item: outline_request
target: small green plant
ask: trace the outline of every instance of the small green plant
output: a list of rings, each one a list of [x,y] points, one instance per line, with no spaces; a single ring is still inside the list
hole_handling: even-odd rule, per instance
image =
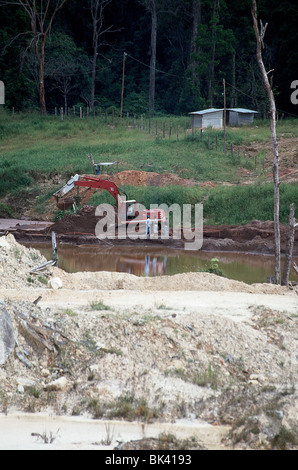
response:
[[[210,266],[204,269],[199,269],[199,272],[207,272],[213,274],[215,274],[222,277],[225,277],[225,275],[221,268],[219,266],[219,260],[216,258],[212,258],[210,262]]]
[[[284,426],[281,426],[279,433],[275,435],[271,442],[272,448],[275,448],[281,450],[286,450],[290,446],[296,446],[298,443],[298,437],[297,432],[295,433]]]
[[[38,279],[39,282],[45,285],[47,285],[48,281],[47,280],[44,276],[39,276]]]
[[[28,393],[31,397],[32,396],[37,399],[39,398],[41,394],[41,390],[35,387],[31,387],[28,389]]]
[[[71,309],[69,308],[65,308],[67,309],[63,309],[61,313],[63,314],[61,315],[66,315],[70,317],[76,317],[77,315],[78,314]]]
[[[219,380],[218,377],[218,372],[216,368],[210,364],[209,364],[207,369],[204,369],[195,375],[193,379],[193,383],[203,387],[209,385],[213,389],[217,389]]]
[[[100,311],[103,310],[110,310],[110,307],[106,305],[101,301],[92,301],[90,304],[91,309],[94,310]]]

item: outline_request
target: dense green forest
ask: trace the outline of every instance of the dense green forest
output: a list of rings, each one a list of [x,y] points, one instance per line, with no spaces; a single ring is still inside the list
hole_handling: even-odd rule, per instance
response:
[[[223,107],[223,79],[225,79],[227,107],[245,107],[259,111],[262,117],[266,116],[268,104],[256,60],[256,43],[252,26],[251,0],[114,0],[0,0],[0,79],[5,83],[6,107],[21,111],[39,109],[43,113],[53,113],[56,107],[68,110],[74,106],[84,106],[90,109],[114,107],[118,113],[123,102],[123,112],[139,114],[147,112],[181,114],[208,107]],[[279,114],[285,116],[298,115],[298,105],[291,103],[291,83],[298,79],[298,28],[298,10],[295,0],[258,0],[258,15],[264,24],[268,23],[264,44],[263,58],[273,84]]]

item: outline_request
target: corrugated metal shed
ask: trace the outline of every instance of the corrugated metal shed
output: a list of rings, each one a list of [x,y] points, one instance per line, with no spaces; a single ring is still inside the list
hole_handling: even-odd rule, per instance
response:
[[[191,117],[191,128],[205,128],[209,127],[216,128],[223,128],[224,122],[224,108],[211,108],[207,109],[189,113]],[[243,108],[226,108],[226,114],[227,124],[231,126],[239,126],[252,123],[254,118],[254,115],[258,113],[255,111]]]
[[[191,117],[191,128],[205,128],[209,127],[216,128],[223,128],[223,109],[210,108],[208,109],[189,113]]]
[[[259,114],[255,111],[243,108],[228,108],[227,111],[227,124],[231,126],[239,126],[253,123],[254,117],[255,114]]]

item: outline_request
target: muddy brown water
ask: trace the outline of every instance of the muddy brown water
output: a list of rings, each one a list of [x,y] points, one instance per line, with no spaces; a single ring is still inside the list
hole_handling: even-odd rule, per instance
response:
[[[65,244],[58,247],[59,267],[69,273],[89,271],[90,272],[100,271],[121,272],[130,273],[139,276],[148,276],[171,275],[189,272],[195,272],[208,268],[212,258],[217,258],[219,267],[227,278],[242,281],[248,284],[266,282],[268,276],[274,275],[274,257],[266,255],[224,252],[194,252],[161,248],[144,247],[140,248],[124,246],[116,247],[74,246]],[[23,243],[37,249],[49,260],[52,259],[52,247],[48,244],[35,244]],[[291,272],[291,279],[297,281],[298,277],[295,272]]]

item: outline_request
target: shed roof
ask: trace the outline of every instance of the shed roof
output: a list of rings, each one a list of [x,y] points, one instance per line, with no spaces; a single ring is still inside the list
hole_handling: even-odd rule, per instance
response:
[[[227,110],[236,112],[241,113],[245,113],[247,114],[252,113],[257,113],[255,114],[259,113],[256,111],[243,108],[227,108]]]
[[[191,112],[188,114],[193,115],[201,115],[216,112],[220,111],[224,111],[224,108],[208,108],[210,109],[200,110],[202,111]],[[256,111],[243,108],[226,108],[227,111],[232,111],[240,113],[247,113],[245,114],[253,113],[257,114],[258,112]]]
[[[211,109],[200,110],[202,111],[190,112],[189,114],[201,115],[215,112],[222,111],[225,109],[221,108],[223,109],[209,108]]]

